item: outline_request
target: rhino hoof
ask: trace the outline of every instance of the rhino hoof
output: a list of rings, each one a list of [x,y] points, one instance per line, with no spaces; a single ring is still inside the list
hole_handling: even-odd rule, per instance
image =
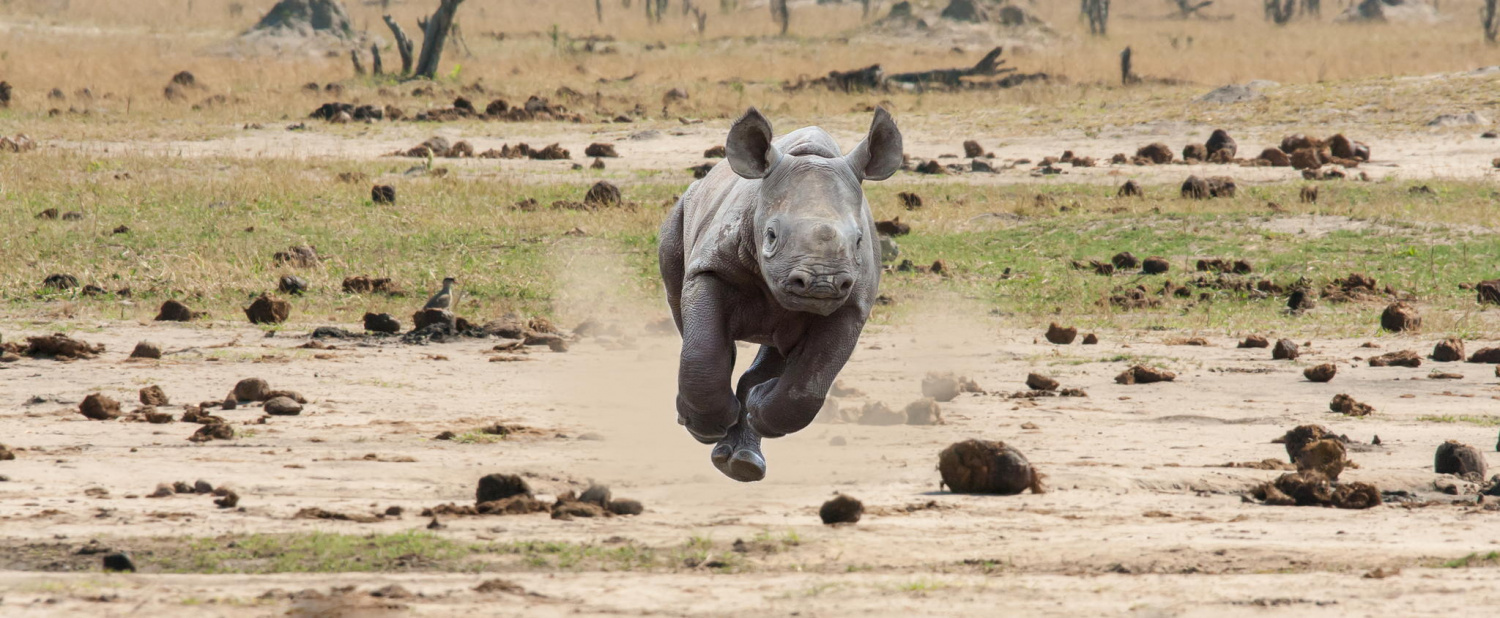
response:
[[[714,467],[730,478],[742,482],[753,482],[762,480],[766,473],[766,462],[760,450],[760,440],[749,427],[747,423],[743,421],[732,428],[727,436],[715,446],[711,454]]]
[[[724,473],[731,479],[742,482],[755,482],[764,479],[766,472],[766,462],[760,453],[750,449],[742,449],[734,453],[729,462],[728,468]]]
[[[678,415],[678,424],[684,427],[694,439],[703,444],[713,444],[726,438],[727,432],[721,430],[716,434],[710,434],[694,428],[684,416]]]

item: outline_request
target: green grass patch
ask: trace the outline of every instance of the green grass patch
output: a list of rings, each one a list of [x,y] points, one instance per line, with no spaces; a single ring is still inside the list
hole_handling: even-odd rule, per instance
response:
[[[1446,423],[1461,423],[1489,427],[1500,426],[1500,416],[1486,415],[1423,415],[1416,418],[1419,421],[1425,422]]]
[[[1483,554],[1477,553],[1472,553],[1460,558],[1446,561],[1436,565],[1441,568],[1459,568],[1482,567],[1500,566],[1500,551],[1492,551]]]

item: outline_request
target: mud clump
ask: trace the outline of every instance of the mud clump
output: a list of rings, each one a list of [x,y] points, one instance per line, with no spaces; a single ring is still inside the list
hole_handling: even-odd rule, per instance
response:
[[[247,378],[239,381],[235,386],[232,393],[235,399],[239,401],[245,401],[258,402],[270,399],[271,388],[265,380],[258,378]]]
[[[300,295],[307,291],[309,284],[304,278],[294,275],[283,275],[278,282],[278,290],[283,293],[291,295]]]
[[[1440,342],[1435,346],[1430,358],[1435,361],[1440,362],[1452,362],[1463,361],[1465,358],[1465,348],[1462,339],[1451,338]]]
[[[587,192],[584,198],[584,204],[596,208],[620,206],[623,202],[621,192],[617,186],[602,180],[595,183]]]
[[[155,318],[155,321],[163,321],[186,322],[190,321],[200,316],[201,314],[192,310],[184,304],[176,300],[168,300],[161,306],[158,314]]]
[[[283,396],[278,396],[268,399],[264,404],[263,409],[267,414],[275,416],[290,416],[299,415],[303,409],[302,405],[291,397]]]
[[[1061,385],[1058,381],[1050,377],[1035,373],[1029,373],[1025,382],[1028,387],[1034,390],[1043,391],[1054,391]]]
[[[1200,163],[1207,160],[1208,154],[1205,145],[1199,144],[1189,144],[1183,147],[1182,157],[1185,162],[1194,163]]]
[[[899,216],[889,220],[877,221],[875,225],[877,232],[884,235],[893,237],[906,235],[910,233],[911,229],[910,225],[901,222]]]
[[[290,303],[268,294],[263,293],[248,307],[244,310],[247,317],[252,324],[277,324],[285,322],[289,316],[291,308]]]
[[[423,309],[413,313],[412,319],[414,326],[414,331],[420,331],[430,326],[442,327],[445,328],[449,325],[453,325],[457,326],[458,319],[449,309],[437,309]]]
[[[1128,180],[1117,189],[1116,197],[1143,197],[1144,193],[1140,184],[1134,180]]]
[[[371,201],[375,204],[396,204],[396,191],[393,185],[373,185],[371,189]]]
[[[1482,453],[1475,447],[1455,441],[1449,440],[1438,447],[1435,454],[1434,471],[1439,474],[1451,474],[1472,480],[1479,481],[1485,478],[1487,467]]]
[[[376,313],[366,313],[363,319],[364,327],[367,331],[385,334],[395,334],[401,331],[402,326],[399,320],[390,314],[386,313],[374,314]]]
[[[1308,443],[1297,455],[1296,465],[1299,471],[1313,470],[1323,475],[1328,479],[1336,481],[1347,463],[1347,451],[1342,442],[1334,438],[1325,438]]]
[[[608,158],[618,158],[619,156],[613,144],[605,143],[594,143],[586,147],[584,154],[589,157]]]
[[[899,192],[898,198],[903,207],[907,210],[916,210],[922,208],[923,201],[920,195],[914,193],[904,192]]]
[[[1483,348],[1473,353],[1467,361],[1471,363],[1478,363],[1495,364],[1500,363],[1500,347],[1492,347],[1490,348]],[[1500,368],[1497,368],[1497,375],[1500,375]]]
[[[1173,153],[1170,147],[1163,143],[1158,142],[1139,148],[1136,153],[1136,157],[1148,160],[1152,163],[1159,165],[1169,164],[1173,161],[1174,157]]]
[[[101,421],[114,420],[122,414],[119,402],[101,393],[95,393],[85,397],[80,406],[80,412],[88,419]]]
[[[1170,270],[1170,265],[1168,261],[1160,257],[1147,257],[1142,264],[1142,271],[1146,274],[1150,275],[1159,274],[1164,274]]]
[[[1272,356],[1273,360],[1295,360],[1300,354],[1299,346],[1295,343],[1287,339],[1279,339],[1276,343],[1272,351]]]
[[[1401,332],[1420,328],[1422,319],[1414,308],[1403,302],[1396,302],[1386,307],[1381,316],[1380,323],[1383,329],[1393,332]]]
[[[1136,365],[1124,371],[1115,378],[1116,382],[1123,385],[1142,384],[1148,384],[1162,382],[1170,382],[1175,380],[1175,373],[1162,369],[1140,365]]]
[[[1197,176],[1189,176],[1184,182],[1181,187],[1181,196],[1185,199],[1206,199],[1211,197],[1209,187],[1207,181]]]
[[[1289,311],[1295,315],[1299,315],[1316,307],[1316,301],[1308,290],[1302,289],[1294,289],[1288,297],[1287,306]]]
[[[51,358],[59,360],[92,359],[105,351],[105,345],[92,345],[59,333],[57,334],[27,338],[27,345],[25,351],[21,354],[34,358]]]
[[[882,402],[870,402],[865,404],[860,411],[856,420],[857,424],[873,426],[889,426],[905,424],[907,419],[905,414],[893,410],[887,405]]]
[[[15,454],[8,448],[4,445],[0,443],[0,461],[8,461],[15,460],[16,458]]]
[[[483,477],[479,480],[476,491],[476,505],[504,499],[519,495],[529,497],[534,497],[532,490],[527,482],[518,475],[492,474]]]
[[[1137,268],[1141,265],[1139,259],[1131,253],[1127,251],[1118,253],[1111,257],[1111,263],[1118,269],[1124,270]]]
[[[1272,167],[1289,167],[1292,165],[1290,157],[1281,149],[1274,147],[1269,147],[1262,151],[1256,160]]]
[[[1206,157],[1204,159],[1212,161],[1217,155],[1227,160],[1232,160],[1237,152],[1237,143],[1224,129],[1215,129],[1205,144]],[[1224,152],[1224,155],[1219,155],[1220,152]]]
[[[130,358],[160,359],[163,356],[160,347],[155,344],[143,341],[138,343],[130,354]]]
[[[1072,327],[1063,328],[1055,322],[1050,324],[1044,336],[1048,342],[1059,345],[1067,345],[1072,343],[1077,336],[1078,332],[1076,328]]]
[[[1308,368],[1303,372],[1306,379],[1313,382],[1324,383],[1331,381],[1337,373],[1337,369],[1335,365],[1325,363],[1312,367]]]
[[[1237,347],[1243,349],[1266,348],[1270,347],[1270,343],[1266,337],[1258,335],[1251,335],[1246,337],[1243,341],[1239,343]]]
[[[974,382],[964,377],[960,377],[948,372],[930,372],[923,378],[921,390],[923,396],[944,403],[951,401],[963,392],[982,392]]]
[[[862,517],[864,510],[861,500],[842,494],[840,494],[822,504],[819,510],[819,515],[822,522],[827,525],[844,524],[850,524],[857,523]]]
[[[944,425],[939,405],[934,398],[923,398],[906,405],[905,412],[907,425]]]
[[[1500,304],[1500,279],[1482,281],[1474,286],[1477,293],[1477,302],[1481,304]]]
[[[379,293],[393,296],[402,295],[402,290],[391,278],[380,278],[361,275],[345,278],[342,283],[343,292],[354,294]]]
[[[155,385],[150,385],[139,390],[138,395],[140,403],[147,406],[164,406],[170,403],[169,398],[159,386]]]
[[[1284,444],[1290,462],[1296,463],[1299,455],[1308,444],[1324,438],[1335,436],[1326,428],[1320,425],[1311,424],[1299,426],[1291,430],[1276,440]]]
[[[1009,495],[1018,494],[1029,489],[1034,493],[1045,493],[1041,476],[1018,450],[998,441],[968,440],[950,445],[940,453],[938,466],[942,477],[942,483],[951,491],[958,493],[971,493]]]
[[[1368,362],[1371,367],[1402,366],[1415,368],[1421,366],[1422,360],[1419,354],[1414,351],[1404,350],[1385,354],[1370,358]]]
[[[1368,404],[1359,402],[1347,394],[1338,394],[1331,401],[1329,407],[1332,412],[1340,413],[1349,416],[1367,416],[1371,414],[1375,411],[1373,407]]]
[[[273,261],[278,265],[284,265],[299,268],[309,268],[317,266],[321,262],[321,258],[314,247],[305,245],[291,246],[287,251],[273,253]]]
[[[1289,506],[1332,506],[1342,509],[1366,509],[1378,506],[1382,503],[1380,492],[1375,486],[1365,483],[1334,484],[1324,475],[1314,470],[1307,470],[1283,475],[1274,481],[1258,486],[1251,491],[1251,495],[1268,505]]]

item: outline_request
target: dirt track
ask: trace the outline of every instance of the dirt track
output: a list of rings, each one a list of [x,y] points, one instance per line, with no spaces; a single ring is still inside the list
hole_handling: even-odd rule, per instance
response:
[[[1271,361],[1267,349],[1239,350],[1228,336],[1209,337],[1211,347],[1163,346],[1161,333],[1103,333],[1101,345],[1058,347],[984,319],[869,331],[842,379],[869,394],[843,405],[878,399],[897,409],[917,398],[924,369],[950,369],[971,376],[991,395],[966,394],[942,407],[948,425],[879,427],[823,423],[767,445],[770,478],[750,486],[731,483],[708,466],[707,452],[676,428],[671,407],[677,338],[641,335],[629,349],[613,350],[587,338],[569,353],[533,352],[527,362],[489,362],[491,341],[421,346],[337,344],[333,351],[295,350],[306,338],[225,325],[207,329],[120,325],[78,335],[110,347],[101,359],[66,363],[28,359],[0,367],[0,410],[19,458],[0,466],[0,548],[40,542],[80,545],[96,537],[122,548],[151,537],[316,530],[361,533],[425,529],[419,509],[445,502],[470,503],[476,478],[490,472],[524,472],[541,494],[552,495],[599,480],[648,507],[640,517],[558,522],[543,515],[449,518],[442,536],[468,541],[546,540],[671,546],[696,535],[722,542],[794,530],[801,543],[780,553],[750,557],[743,573],[719,576],[702,567],[661,572],[515,572],[498,574],[542,596],[502,597],[468,591],[494,574],[211,576],[154,575],[147,557],[138,576],[0,571],[0,607],[5,615],[90,615],[139,607],[154,615],[206,615],[183,599],[216,599],[211,615],[263,615],[288,601],[255,601],[266,590],[397,583],[429,597],[404,601],[418,615],[479,611],[520,615],[631,613],[679,607],[673,614],[850,613],[948,615],[1004,607],[1030,614],[1147,612],[1152,615],[1253,614],[1263,605],[1290,605],[1300,614],[1431,613],[1499,600],[1496,570],[1419,568],[1500,546],[1492,512],[1433,490],[1432,451],[1446,438],[1474,444],[1492,456],[1493,427],[1416,421],[1421,414],[1482,415],[1493,411],[1500,387],[1489,364],[1441,363],[1464,380],[1426,380],[1434,362],[1419,368],[1373,368],[1351,359],[1406,348],[1426,353],[1434,342],[1420,337],[1386,337],[1371,351],[1356,340],[1317,340],[1298,362]],[[1440,502],[1418,510],[1390,504],[1366,512],[1242,503],[1241,491],[1281,473],[1218,466],[1286,456],[1270,439],[1304,423],[1320,423],[1362,445],[1349,454],[1360,466],[1343,476]],[[89,422],[75,411],[81,396],[102,389],[133,408],[137,388],[160,384],[176,404],[221,399],[237,380],[251,375],[303,393],[313,401],[301,417],[274,417],[249,437],[197,446],[185,439],[197,425]],[[946,444],[969,437],[999,439],[1018,446],[1048,477],[1051,493],[1005,497],[955,496],[939,489],[935,455]],[[159,482],[200,479],[237,488],[243,509],[219,510],[202,495],[144,499]],[[863,499],[867,517],[854,527],[828,528],[817,522],[816,507],[835,491]],[[1090,397],[1010,400],[996,394],[1020,390],[1027,371],[1046,372]],[[1122,386],[1113,381],[1128,353],[1177,370],[1175,383]],[[502,421],[537,430],[493,444],[459,444],[432,437]],[[367,524],[291,519],[300,507],[369,514],[394,505],[407,509],[402,518]],[[1356,420],[1328,412],[1327,401],[1343,391],[1375,406],[1377,415]],[[159,362],[125,361],[126,351],[142,338],[184,351]],[[1329,385],[1305,382],[1300,369],[1322,361],[1340,365],[1340,375]],[[260,416],[258,408],[221,412],[237,425]],[[1404,569],[1391,580],[1360,579],[1376,567]],[[102,589],[120,597],[107,605],[84,600]],[[108,499],[84,496],[93,486],[109,489]]]

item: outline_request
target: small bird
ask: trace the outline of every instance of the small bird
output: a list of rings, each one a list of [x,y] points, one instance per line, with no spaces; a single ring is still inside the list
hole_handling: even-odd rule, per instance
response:
[[[448,277],[443,280],[443,288],[427,302],[424,309],[451,309],[453,306],[454,293],[452,287],[456,281],[453,277]]]

